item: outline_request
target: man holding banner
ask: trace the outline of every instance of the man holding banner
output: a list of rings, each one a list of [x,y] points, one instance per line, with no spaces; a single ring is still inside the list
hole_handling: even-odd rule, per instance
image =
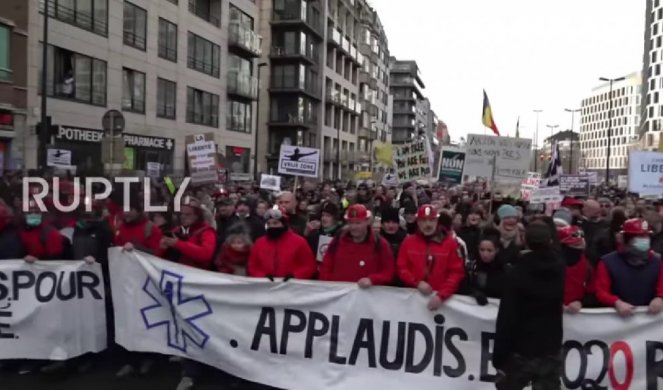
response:
[[[356,282],[362,288],[367,288],[373,285],[389,285],[394,279],[394,261],[388,244],[385,239],[372,232],[369,226],[371,214],[364,205],[354,204],[346,211],[345,218],[348,224],[348,231],[342,233],[332,240],[324,256],[320,271],[320,280],[331,281]]]
[[[439,211],[431,205],[422,205],[417,213],[417,223],[418,229],[416,233],[407,237],[403,242],[398,256],[397,265],[398,275],[405,286],[416,288],[424,295],[431,296],[428,305],[428,310],[435,311],[441,306],[443,302],[456,293],[464,276],[464,263],[458,243],[451,234],[438,226]]]

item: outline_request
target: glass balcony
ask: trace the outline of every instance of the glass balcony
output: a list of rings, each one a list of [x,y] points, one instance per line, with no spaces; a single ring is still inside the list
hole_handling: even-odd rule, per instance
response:
[[[350,41],[346,38],[348,37],[343,37],[342,42],[342,49],[348,53],[350,53]]]
[[[236,71],[230,71],[227,76],[227,92],[230,94],[234,94],[254,100],[256,100],[258,95],[258,82],[257,78],[250,75],[241,73]]]
[[[310,47],[302,48],[301,50],[297,47],[288,47],[276,46],[271,48],[271,56],[276,58],[291,57],[301,57],[305,58],[313,63],[318,63],[317,53]]]
[[[341,105],[342,103],[340,91],[332,90],[331,91],[327,91],[326,95],[326,99],[328,103],[329,102],[333,104]]]
[[[319,19],[312,16],[316,14],[312,12],[306,12],[306,8],[301,8],[301,4],[299,7],[293,7],[286,9],[274,9],[272,23],[290,23],[303,22],[314,32],[319,35],[321,31],[321,23]]]
[[[337,29],[330,27],[328,30],[328,37],[330,42],[340,47],[341,45],[341,34]]]
[[[236,23],[231,23],[229,30],[229,45],[241,48],[250,53],[255,57],[259,57],[262,53],[261,49],[262,41],[262,37],[253,31]]]

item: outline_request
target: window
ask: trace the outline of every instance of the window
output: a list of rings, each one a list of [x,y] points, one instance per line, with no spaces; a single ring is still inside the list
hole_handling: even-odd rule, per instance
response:
[[[218,78],[220,74],[219,64],[220,60],[220,53],[219,46],[193,33],[189,32],[188,35],[188,67],[212,76]]]
[[[230,100],[228,100],[226,114],[226,126],[227,130],[248,133],[252,133],[252,108],[251,103],[246,103]]]
[[[238,24],[243,27],[249,30],[253,30],[254,26],[254,22],[253,18],[232,4],[230,4],[230,23]]]
[[[157,78],[157,108],[156,113],[157,117],[169,119],[176,119],[176,83],[162,78]]]
[[[174,24],[160,17],[159,22],[158,53],[159,57],[175,62],[177,59],[177,25]]]
[[[230,72],[237,72],[243,75],[252,75],[252,63],[251,61],[238,56],[234,54],[230,54],[229,57],[229,64],[228,64]]]
[[[145,74],[128,68],[123,68],[123,82],[122,89],[123,87],[122,109],[125,111],[129,111],[139,113],[145,113]]]
[[[10,68],[11,64],[10,60],[11,44],[11,30],[8,26],[0,24],[0,80],[9,80],[11,76],[12,72]]]
[[[103,36],[107,36],[108,12],[108,0],[61,0],[57,1],[49,0],[49,16],[62,22],[76,26]],[[44,4],[44,0],[40,0],[40,12],[43,12]]]
[[[96,105],[105,106],[107,83],[106,76],[107,66],[105,61],[99,60],[64,49],[49,45],[47,49],[47,95],[59,98],[69,99]]]
[[[187,87],[187,122],[197,124],[213,127],[218,127],[219,97],[218,95],[210,93],[190,87]]]
[[[144,51],[146,48],[146,40],[147,26],[146,21],[147,15],[147,11],[128,2],[124,2],[124,23],[123,36],[124,44],[131,46]]]

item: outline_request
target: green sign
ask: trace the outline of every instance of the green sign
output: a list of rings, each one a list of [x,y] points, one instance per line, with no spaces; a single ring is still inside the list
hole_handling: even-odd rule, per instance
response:
[[[453,184],[462,184],[465,156],[465,151],[443,150],[441,155],[440,162],[439,176],[438,179],[441,182]]]
[[[135,169],[135,152],[134,148],[129,147],[125,147],[124,150],[124,157],[123,168],[126,169]]]

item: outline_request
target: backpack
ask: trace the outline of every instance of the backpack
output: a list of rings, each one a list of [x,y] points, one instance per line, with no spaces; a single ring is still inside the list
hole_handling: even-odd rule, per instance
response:
[[[60,235],[62,242],[63,250],[62,254],[59,258],[51,260],[74,260],[74,257],[72,243],[66,236]],[[46,249],[48,241],[48,237],[52,231],[57,230],[53,227],[49,225],[45,225],[40,231],[40,244]]]

